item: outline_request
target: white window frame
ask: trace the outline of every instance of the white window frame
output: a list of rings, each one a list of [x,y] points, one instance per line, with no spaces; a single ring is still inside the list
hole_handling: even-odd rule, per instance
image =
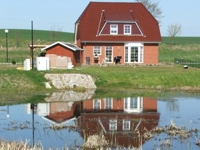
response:
[[[97,54],[98,56],[101,55],[101,46],[94,46],[93,49],[93,55]]]
[[[104,109],[112,109],[113,107],[113,98],[104,98]]]
[[[126,43],[124,47],[124,56],[125,60],[124,58],[124,63],[143,63],[144,59],[144,45],[141,43]],[[137,59],[139,60],[136,62],[132,62],[131,59],[131,48],[137,48],[138,50]]]
[[[105,56],[106,54],[105,58],[107,58],[106,61],[108,63],[113,63],[113,47],[111,46],[106,46],[105,49]],[[107,51],[111,51],[111,53],[110,57],[107,56]]]
[[[101,109],[101,101],[102,100],[97,99],[93,100],[93,109]]]
[[[132,26],[130,25],[126,25],[128,24],[124,25],[124,34],[127,35],[131,35],[132,31],[132,27],[131,29]],[[128,28],[127,29],[127,27],[128,27]]]
[[[130,120],[124,119],[123,120],[123,130],[125,131],[129,131],[130,129]]]
[[[110,27],[110,34],[113,35],[117,35],[118,33],[118,25],[116,24],[111,24]]]
[[[128,98],[124,98],[124,111],[132,113],[131,112],[139,113],[143,111],[143,98],[141,97],[126,97]],[[132,102],[136,102],[136,104],[134,103]]]
[[[117,119],[109,119],[109,130],[112,131],[116,131],[117,129]]]

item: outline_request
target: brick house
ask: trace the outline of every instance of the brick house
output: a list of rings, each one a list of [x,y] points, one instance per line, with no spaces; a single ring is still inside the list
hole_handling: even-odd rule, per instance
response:
[[[161,37],[160,32],[159,25],[157,21],[148,11],[141,3],[125,2],[90,2],[83,12],[80,16],[75,23],[75,34],[74,41],[76,45],[84,50],[81,59],[81,63],[85,64],[89,62],[92,64],[97,63],[101,63],[106,57],[106,62],[111,64],[115,63],[128,64],[158,64],[158,45],[161,41]]]

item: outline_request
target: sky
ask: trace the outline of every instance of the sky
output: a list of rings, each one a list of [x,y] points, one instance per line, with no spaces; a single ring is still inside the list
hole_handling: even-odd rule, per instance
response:
[[[0,29],[31,29],[31,23],[33,20],[33,28],[36,30],[48,30],[68,32],[74,32],[74,25],[76,21],[81,14],[89,3],[91,0],[33,0],[35,1],[27,0],[10,1],[8,0],[1,0],[0,11]],[[162,16],[165,16],[161,20],[161,24],[160,28],[161,36],[168,36],[167,30],[169,25],[173,24],[174,25],[181,25],[181,32],[178,36],[200,36],[200,16],[199,18],[200,10],[199,8],[200,4],[200,0],[192,0],[188,1],[184,0],[151,0],[154,2],[158,2],[158,6],[163,11]],[[133,2],[136,0],[93,0],[91,1],[106,2]]]

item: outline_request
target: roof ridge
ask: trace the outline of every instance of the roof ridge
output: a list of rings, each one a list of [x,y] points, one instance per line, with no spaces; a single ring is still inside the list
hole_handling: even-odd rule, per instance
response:
[[[90,1],[90,3],[141,3],[139,2],[116,2],[112,1],[114,2],[102,1]]]

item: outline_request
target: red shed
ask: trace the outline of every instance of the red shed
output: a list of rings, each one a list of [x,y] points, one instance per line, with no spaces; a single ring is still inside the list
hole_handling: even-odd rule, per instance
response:
[[[83,49],[82,49],[71,43],[56,41],[58,42],[56,42],[41,49],[43,52],[45,49],[46,53],[46,57],[53,55],[58,56],[57,59],[57,61],[62,58],[67,57],[65,58],[69,58],[72,60],[70,60],[74,66],[78,65],[83,60],[81,60]],[[61,62],[59,63],[65,64],[65,62]],[[50,64],[51,62],[52,64],[51,60],[52,61],[50,57]],[[56,63],[58,64],[58,62],[53,62]]]

